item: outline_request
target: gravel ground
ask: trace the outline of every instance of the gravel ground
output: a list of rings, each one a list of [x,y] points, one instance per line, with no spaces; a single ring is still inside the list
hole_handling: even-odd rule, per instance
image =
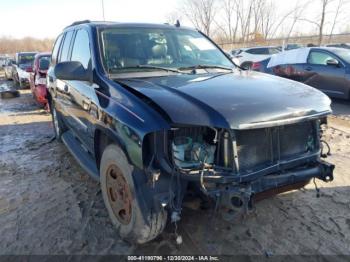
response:
[[[318,182],[322,195],[318,199],[313,184],[309,184],[305,188],[287,193],[259,202],[256,206],[256,211],[238,222],[228,223],[219,218],[213,219],[212,212],[199,209],[195,202],[187,204],[183,211],[182,219],[178,226],[184,241],[182,245],[176,246],[173,236],[174,227],[168,226],[165,232],[156,240],[143,246],[133,246],[121,240],[110,222],[103,203],[99,185],[86,175],[63,145],[52,139],[53,133],[50,115],[36,105],[32,98],[29,90],[24,90],[20,97],[11,99],[0,99],[0,255],[21,254],[173,254],[195,254],[290,255],[296,254],[313,255],[328,255],[341,254],[350,255],[350,178],[349,174],[350,158],[350,102],[338,101],[334,103],[335,116],[331,117],[325,136],[332,148],[333,154],[328,160],[336,165],[335,180],[331,183]],[[11,82],[0,81],[0,85],[11,85]]]

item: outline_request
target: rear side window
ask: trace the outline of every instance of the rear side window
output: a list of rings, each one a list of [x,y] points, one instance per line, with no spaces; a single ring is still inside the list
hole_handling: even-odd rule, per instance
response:
[[[312,51],[309,56],[308,61],[309,64],[320,65],[327,65],[327,61],[331,59],[337,59],[329,54],[324,52]]]
[[[68,57],[69,53],[69,49],[71,41],[73,35],[73,31],[68,31],[65,36],[63,44],[62,49],[59,60],[61,62],[68,61],[69,59]]]
[[[77,33],[75,39],[73,48],[72,52],[71,61],[77,61],[81,63],[84,67],[86,69],[88,68],[91,58],[90,49],[89,36],[87,31],[83,29],[80,29]]]
[[[59,49],[62,39],[63,35],[61,33],[57,39],[54,46],[52,53],[51,64],[55,65],[57,62],[58,53]]]
[[[259,55],[265,55],[269,54],[269,52],[267,48],[253,48],[255,49],[250,49],[246,51],[247,53]]]
[[[280,53],[280,50],[277,48],[270,48],[268,50],[270,55],[271,54],[275,54]]]
[[[255,49],[247,49],[249,50],[245,50],[245,52],[251,54],[255,54]]]

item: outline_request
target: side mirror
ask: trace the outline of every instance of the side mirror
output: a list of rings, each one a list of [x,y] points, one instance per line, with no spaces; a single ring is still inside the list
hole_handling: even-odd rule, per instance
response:
[[[327,65],[330,66],[339,66],[339,61],[335,59],[330,59],[326,61]]]
[[[84,68],[82,64],[80,62],[74,61],[68,61],[66,62],[62,62],[57,64],[54,69],[54,73],[57,79],[64,80],[73,80],[86,81],[90,81],[90,71]]]

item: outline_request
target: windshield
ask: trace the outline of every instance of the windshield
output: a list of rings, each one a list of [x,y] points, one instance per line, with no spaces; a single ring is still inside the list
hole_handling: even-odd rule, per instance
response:
[[[35,54],[24,54],[26,55],[22,54],[24,55],[19,55],[19,64],[31,64],[34,60]]]
[[[217,48],[208,40],[198,32],[190,30],[183,29],[133,28],[110,28],[100,31],[103,63],[108,73],[121,73],[150,70],[157,70],[157,68],[182,69],[200,65],[225,67],[234,68],[233,63]]]
[[[332,50],[333,52],[348,63],[350,64],[350,51],[348,49],[336,48]]]

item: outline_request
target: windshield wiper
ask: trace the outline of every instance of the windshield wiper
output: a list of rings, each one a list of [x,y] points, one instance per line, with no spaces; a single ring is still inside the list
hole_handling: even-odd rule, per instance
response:
[[[130,69],[150,69],[161,70],[171,72],[181,73],[184,74],[180,70],[172,68],[162,67],[150,65],[135,65],[137,66],[124,67],[118,68],[118,72],[119,70],[121,71],[125,69],[127,70]]]
[[[200,65],[196,65],[185,67],[181,67],[177,69],[180,70],[188,70],[205,69],[221,69],[226,70],[233,71],[233,68],[223,66],[213,65],[204,65],[198,64]]]

